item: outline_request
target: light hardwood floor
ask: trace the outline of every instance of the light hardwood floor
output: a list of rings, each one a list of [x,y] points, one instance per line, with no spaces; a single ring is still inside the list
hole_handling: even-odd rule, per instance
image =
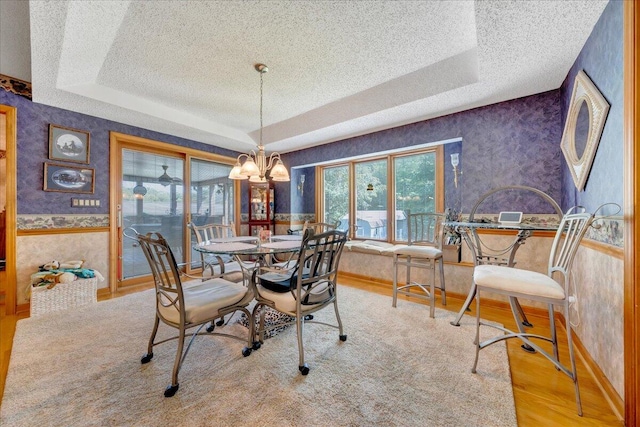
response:
[[[624,426],[623,421],[617,418],[594,380],[578,356],[578,373],[584,414],[582,418],[577,415],[572,382],[563,374],[557,371],[548,361],[538,354],[528,354],[520,349],[520,343],[516,340],[508,340],[508,351],[518,424],[522,427],[585,426]],[[6,316],[4,306],[0,306],[0,399],[3,393],[16,323],[19,319],[28,317],[28,313]],[[508,327],[514,326],[510,311],[504,309],[482,306],[482,317],[501,323]],[[341,284],[387,295],[391,294],[390,287],[352,279],[341,279]],[[448,306],[442,307],[439,302],[437,307],[458,311],[462,305],[462,299],[447,297]],[[547,318],[527,315],[541,333],[548,324]],[[112,296],[99,298],[102,300],[120,296],[146,288],[140,287]],[[559,328],[559,339],[561,343],[566,342],[563,328]],[[561,355],[567,355],[566,344],[560,348]],[[475,351],[471,342],[469,352]]]

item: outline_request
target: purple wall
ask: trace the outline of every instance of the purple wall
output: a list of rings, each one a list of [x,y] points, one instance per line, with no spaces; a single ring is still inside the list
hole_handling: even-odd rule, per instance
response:
[[[562,169],[562,206],[564,210],[575,205],[583,205],[593,213],[602,203],[613,202],[623,205],[623,182],[624,178],[623,163],[623,3],[619,1],[611,1],[606,7],[561,87],[562,113],[562,123],[564,123],[570,102],[575,77],[580,70],[584,70],[609,103],[610,108],[602,135],[584,191],[579,192],[573,182],[570,171],[563,158]],[[607,208],[605,214],[614,214],[617,209]]]
[[[446,207],[461,207],[466,214],[482,194],[494,188],[509,185],[526,185],[542,190],[559,203],[561,195],[561,168],[564,160],[559,146],[562,134],[559,90],[547,92],[373,133],[286,154],[282,157],[288,166],[297,166],[422,144],[462,137],[462,148],[460,167],[463,173],[457,191],[453,186],[453,178],[448,155],[456,149],[450,146],[445,153]],[[524,197],[515,202],[493,206],[489,209],[509,209],[532,213],[555,213],[548,204],[538,197]],[[289,205],[280,205],[281,198],[279,194],[276,210],[289,209]],[[312,196],[305,192],[305,199]]]
[[[109,132],[114,131],[232,157],[236,157],[238,153],[205,144],[70,111],[35,103],[23,97],[0,90],[0,103],[18,108],[17,117],[17,160],[18,166],[17,187],[18,214],[108,214],[109,208]],[[48,133],[50,123],[62,126],[74,128],[90,132],[90,163],[88,167],[95,169],[95,194],[83,194],[52,192],[43,191],[44,162],[48,162]],[[71,197],[100,199],[101,207],[71,207]]]

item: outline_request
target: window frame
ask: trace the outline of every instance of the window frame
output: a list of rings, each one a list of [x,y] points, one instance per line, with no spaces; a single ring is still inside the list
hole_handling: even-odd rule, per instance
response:
[[[437,212],[444,212],[445,197],[444,160],[444,146],[441,144],[424,148],[398,151],[382,155],[376,153],[350,160],[339,159],[334,162],[316,166],[316,210],[315,215],[318,221],[325,221],[324,173],[325,169],[343,166],[348,166],[349,181],[348,185],[349,193],[348,213],[350,218],[356,218],[356,191],[355,164],[386,159],[387,165],[388,188],[387,193],[387,238],[379,241],[394,243],[403,243],[396,239],[395,220],[396,206],[395,193],[395,158],[430,153],[435,153],[435,204]],[[349,238],[353,240],[372,240],[369,238],[362,238],[356,237],[356,230],[349,224]]]

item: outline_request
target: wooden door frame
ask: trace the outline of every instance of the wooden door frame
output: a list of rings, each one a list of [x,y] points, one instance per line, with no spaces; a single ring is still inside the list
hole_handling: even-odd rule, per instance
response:
[[[17,303],[16,252],[16,237],[17,231],[16,227],[17,211],[17,118],[17,108],[0,104],[0,114],[5,115],[6,119],[6,214],[5,232],[6,234],[6,250],[5,277],[7,284],[5,292],[5,313],[8,315],[16,314]]]
[[[636,183],[639,178],[638,169],[640,162],[640,150],[638,139],[640,124],[640,86],[638,82],[640,34],[637,27],[640,22],[640,7],[636,7],[635,2],[627,1],[624,5],[624,38],[623,42],[624,62],[624,171],[624,323],[624,331],[625,423],[628,427],[638,425],[639,415],[638,394],[640,390],[640,340],[637,336],[640,332],[640,317],[639,313],[640,293],[637,288],[640,280],[635,250],[640,240],[640,218],[635,215],[635,206],[640,205],[640,195]]]
[[[120,159],[120,154],[123,148],[152,152],[176,157],[174,153],[179,152],[185,162],[185,170],[190,176],[190,158],[197,158],[233,166],[237,159],[218,154],[145,138],[111,131],[110,136],[110,240],[109,244],[110,260],[109,267],[110,281],[109,288],[113,294],[119,289],[117,272],[119,240],[121,237],[118,232],[118,214],[119,194],[121,194],[122,174]],[[238,218],[241,216],[239,192],[241,183],[236,182],[234,188],[235,193],[234,198],[235,208]],[[190,236],[185,225],[189,219],[186,213],[184,218],[185,232],[185,247],[190,240]],[[185,207],[190,204],[188,191],[185,195]]]

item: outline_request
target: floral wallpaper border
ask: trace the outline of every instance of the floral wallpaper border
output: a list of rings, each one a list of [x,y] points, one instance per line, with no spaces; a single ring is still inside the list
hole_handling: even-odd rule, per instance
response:
[[[597,217],[591,227],[584,236],[588,239],[607,244],[620,248],[624,248],[624,231],[622,218],[618,217]],[[558,224],[559,222],[557,215],[528,215],[524,214],[522,223],[551,224]],[[475,216],[474,221],[485,219],[494,222],[498,222],[498,214],[483,214]],[[468,220],[468,215],[462,217],[463,221]]]
[[[109,227],[109,215],[35,215],[19,215],[17,219],[17,230],[80,228],[88,228]],[[595,221],[594,225],[599,225],[598,229],[592,226],[588,231],[585,238],[618,247],[624,247],[623,232],[623,219],[618,217],[601,217]],[[315,214],[303,213],[305,214],[276,214],[276,223],[300,223],[306,220],[315,221]],[[533,223],[558,224],[558,218],[554,215],[524,215],[523,223]],[[486,219],[496,222],[498,215],[484,214],[474,219]],[[241,220],[244,224],[248,221],[248,214],[241,214]],[[469,219],[463,215],[462,220]]]
[[[58,215],[32,214],[30,215],[18,215],[17,222],[17,230],[49,229],[82,228],[87,228],[108,227],[110,223],[109,220],[109,215],[105,214],[101,215]]]
[[[292,214],[276,213],[275,216],[275,221],[279,223],[292,223],[303,222],[307,220],[311,221],[315,221],[315,214],[311,213],[296,213]],[[248,213],[242,213],[240,217],[241,221],[243,224],[248,222]]]
[[[32,99],[32,88],[31,83],[26,81],[11,77],[6,75],[0,74],[0,86],[7,91],[26,98],[30,100]]]

